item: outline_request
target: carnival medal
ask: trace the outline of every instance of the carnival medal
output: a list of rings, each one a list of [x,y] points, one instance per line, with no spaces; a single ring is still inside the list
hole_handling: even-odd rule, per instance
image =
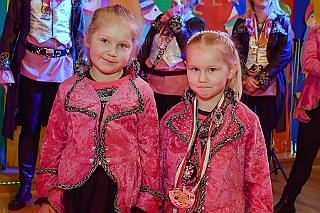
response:
[[[41,13],[42,11],[41,18],[41,19],[46,20],[50,20],[51,15],[52,13],[52,11],[50,7],[51,6],[43,5],[41,7]]]
[[[181,180],[181,183],[184,185],[190,185],[196,182],[198,178],[197,166],[192,162],[191,161],[187,161],[185,167]]]
[[[192,192],[187,190],[186,187],[183,187],[183,191],[182,191],[178,188],[174,188],[174,189],[169,191],[169,197],[171,202],[178,208],[183,209],[187,209],[191,207],[194,203],[195,199],[195,194]]]
[[[256,46],[260,47],[258,48],[262,48],[266,47],[268,41],[269,40],[265,39],[260,38],[257,42],[256,40]]]
[[[175,180],[174,188],[169,191],[169,197],[172,204],[181,209],[186,209],[190,208],[194,204],[196,191],[197,190],[204,175],[208,164],[210,149],[211,142],[210,137],[212,131],[214,127],[214,122],[211,123],[209,128],[206,146],[203,152],[201,159],[199,163],[200,168],[199,169],[199,177],[198,175],[198,171],[196,166],[190,160],[190,154],[195,144],[196,138],[197,108],[197,99],[195,98],[193,102],[193,123],[192,130],[187,150],[187,155],[183,159],[179,165],[176,173]],[[196,183],[195,184],[191,191],[186,189],[186,185],[194,184],[192,183]],[[224,94],[221,99],[217,105],[218,108],[220,108],[222,104],[224,99]],[[184,185],[182,191],[178,188],[180,181]]]

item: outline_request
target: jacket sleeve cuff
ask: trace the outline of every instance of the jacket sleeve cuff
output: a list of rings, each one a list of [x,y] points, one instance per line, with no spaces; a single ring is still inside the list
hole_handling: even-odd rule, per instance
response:
[[[8,52],[4,52],[0,54],[0,69],[9,70],[10,70],[10,62],[11,54]]]
[[[161,206],[162,206],[162,202],[164,201],[164,196],[158,192],[149,188],[142,186],[140,192],[139,198],[137,203],[136,206],[137,207],[147,212],[158,212]]]
[[[263,72],[261,73],[254,78],[259,82],[259,85],[262,90],[266,90],[270,84],[272,79],[270,77],[269,73],[265,72]]]
[[[38,169],[37,168],[36,173],[38,176],[36,185],[37,193],[37,198],[46,197],[48,196],[48,193],[52,186],[54,186],[57,182],[57,170],[53,169]]]
[[[183,27],[184,27],[182,22],[180,16],[177,15],[173,17],[169,20],[169,25],[171,29],[174,33],[175,34],[176,34],[182,31]]]
[[[7,83],[15,83],[14,77],[11,71],[6,69],[0,69],[0,84]]]

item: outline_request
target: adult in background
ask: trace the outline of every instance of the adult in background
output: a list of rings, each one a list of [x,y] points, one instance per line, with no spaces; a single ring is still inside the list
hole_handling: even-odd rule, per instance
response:
[[[274,210],[275,213],[294,213],[295,209],[294,204],[297,197],[301,193],[302,188],[309,178],[311,174],[313,162],[318,153],[320,142],[320,107],[319,107],[320,91],[320,23],[310,28],[304,46],[302,58],[302,62],[303,70],[308,74],[303,86],[294,115],[299,121],[296,158],[290,172],[289,178],[285,187],[280,201],[275,205]]]
[[[153,90],[157,106],[159,121],[163,116],[171,107],[180,102],[184,91],[188,87],[186,72],[186,68],[184,63],[182,54],[185,49],[188,40],[191,36],[194,33],[204,29],[205,25],[203,19],[194,16],[192,12],[192,8],[200,3],[200,0],[172,0],[172,8],[157,17],[151,27],[139,52],[138,59],[141,65],[142,71],[146,74],[149,84]]]
[[[19,177],[20,185],[17,193],[11,200],[8,205],[8,210],[18,210],[26,206],[26,202],[33,197],[30,191],[38,153],[39,138],[41,126],[46,126],[52,104],[60,83],[73,75],[73,65],[74,61],[77,57],[77,42],[82,43],[84,32],[83,12],[82,5],[80,0],[11,0],[9,4],[8,10],[5,21],[0,47],[0,83],[7,93],[4,121],[2,133],[5,137],[13,140],[14,131],[18,125],[21,126],[21,132],[19,137],[18,154]]]
[[[281,10],[278,0],[247,0],[248,10],[245,16],[238,19],[235,24],[233,30],[233,37],[239,44],[239,50],[242,57],[242,71],[243,95],[241,101],[245,104],[258,115],[262,128],[267,148],[269,162],[272,154],[272,132],[274,128],[278,132],[284,132],[286,129],[286,104],[285,100],[286,86],[285,69],[290,61],[292,49],[292,35],[289,16]]]

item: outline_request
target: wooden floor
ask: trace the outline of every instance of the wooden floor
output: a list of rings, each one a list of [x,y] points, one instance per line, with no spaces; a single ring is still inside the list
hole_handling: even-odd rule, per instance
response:
[[[318,159],[314,162],[313,169],[311,176],[306,184],[303,189],[301,194],[297,198],[295,206],[297,210],[297,213],[320,213],[320,158],[316,158]],[[35,213],[39,211],[39,207],[33,204],[34,200],[29,201],[27,207],[21,210],[17,211],[7,211],[7,204],[10,199],[10,196],[4,193],[0,194],[0,213]],[[284,177],[280,171],[277,175],[271,174],[273,188],[274,198],[274,203],[277,203],[280,198],[284,186],[286,182]],[[282,165],[288,176],[294,159],[281,159]]]
[[[297,213],[320,213],[320,160],[319,153],[317,158],[314,162],[311,175],[307,182],[304,186],[301,193],[297,198],[295,205]],[[274,205],[278,202],[282,194],[283,188],[286,182],[281,172],[277,174],[279,175],[271,174],[274,200]],[[288,176],[294,159],[281,159],[281,163]]]
[[[39,206],[33,204],[33,201],[34,203],[35,199],[33,199],[27,202],[27,206],[24,208],[20,210],[16,211],[10,211],[7,209],[7,205],[10,199],[10,198],[6,196],[5,197],[1,197],[0,195],[0,213],[38,213],[39,207]]]

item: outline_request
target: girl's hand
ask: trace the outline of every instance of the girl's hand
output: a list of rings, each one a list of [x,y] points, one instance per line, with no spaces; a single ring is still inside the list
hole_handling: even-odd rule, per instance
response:
[[[182,4],[181,1],[182,0],[173,0],[171,1],[172,3],[172,7],[174,7]]]
[[[38,213],[57,213],[57,211],[49,204],[43,203],[40,208]]]
[[[171,17],[185,13],[184,12],[184,5],[180,4],[178,4],[178,5],[168,10],[166,13],[170,13],[169,14]]]
[[[258,81],[251,76],[249,76],[246,80],[247,83],[243,86],[251,93],[255,92],[258,88],[259,90],[259,86]]]
[[[9,83],[0,83],[0,86],[2,86],[4,90],[5,93],[7,93],[8,89],[9,86],[10,88],[11,84]]]
[[[166,13],[162,16],[160,20],[163,24],[169,20],[171,18],[177,15],[183,14],[184,12],[184,5],[180,4],[176,6],[175,6],[172,8],[166,11]]]

